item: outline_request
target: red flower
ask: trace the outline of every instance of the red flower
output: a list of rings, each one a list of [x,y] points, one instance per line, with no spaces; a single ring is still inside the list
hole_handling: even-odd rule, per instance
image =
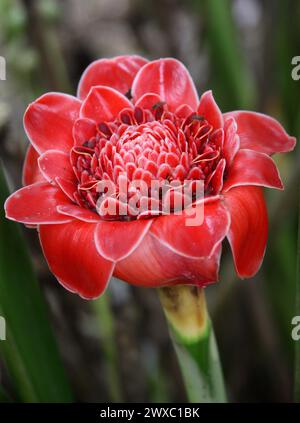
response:
[[[91,64],[84,73],[79,84],[78,98],[58,93],[47,93],[28,106],[24,118],[24,126],[31,143],[25,160],[24,171],[24,187],[10,196],[5,205],[8,218],[38,228],[41,244],[50,268],[62,285],[85,298],[95,298],[103,292],[112,274],[132,284],[153,287],[185,283],[201,286],[217,281],[222,242],[226,236],[231,246],[237,274],[241,277],[251,277],[257,272],[262,262],[267,240],[267,215],[262,186],[283,189],[277,169],[271,157],[272,153],[292,151],[296,139],[289,136],[278,122],[268,116],[248,111],[238,111],[222,114],[210,91],[203,94],[199,102],[194,84],[186,68],[175,59],[162,59],[150,62],[137,56],[123,56],[112,59],[101,59]],[[205,197],[197,200],[180,214],[162,215],[166,198],[174,211],[176,204],[182,203],[183,195],[170,188],[165,197],[156,198],[155,210],[136,213],[121,197],[121,184],[142,181],[148,186],[154,181],[203,181]],[[186,221],[191,210],[195,212],[204,206],[204,222],[197,226],[187,226]],[[113,191],[108,195],[101,185],[108,182]],[[138,202],[148,204],[149,198],[141,195]],[[110,213],[108,206],[115,206],[116,214]],[[127,214],[120,213],[123,206]]]

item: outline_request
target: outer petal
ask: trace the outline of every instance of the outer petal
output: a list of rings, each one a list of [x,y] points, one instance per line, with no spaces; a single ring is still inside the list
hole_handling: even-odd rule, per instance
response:
[[[276,120],[266,115],[258,113],[245,111],[235,111],[224,114],[226,116],[233,117],[236,121],[238,126],[237,131],[240,138],[241,148],[255,150],[269,155],[278,152],[287,152],[293,150],[297,139],[288,135],[280,123]]]
[[[45,181],[45,179],[41,173],[38,166],[38,161],[39,155],[35,149],[30,145],[29,144],[25,158],[23,169],[22,182],[24,186],[27,185],[33,184],[33,183]]]
[[[24,116],[24,126],[26,133],[35,149],[41,154],[49,149],[58,149],[62,151],[68,152],[73,145],[72,129],[75,121],[79,116],[79,112],[81,103],[78,99],[69,95],[58,93],[47,93],[39,98],[28,106]]]
[[[212,92],[213,91],[206,91],[201,97],[197,112],[197,113],[205,118],[214,128],[215,129],[222,128],[224,124],[223,117],[223,116],[217,104],[214,99]]]
[[[81,108],[80,112],[80,116],[84,118],[88,118],[94,120],[95,122],[110,121],[114,119],[122,109],[127,108],[133,108],[132,103],[123,95],[117,91],[111,88],[103,86],[96,86],[91,89],[87,97],[84,101]]]
[[[134,102],[147,93],[154,93],[159,95],[168,105],[171,111],[175,111],[180,105],[185,104],[189,105],[193,110],[197,110],[198,96],[193,81],[188,71],[184,65],[177,60],[169,58],[153,61],[142,67],[137,74],[132,85],[132,93]]]
[[[71,181],[75,182],[76,178],[73,170],[70,163],[70,155],[58,150],[49,150],[41,155],[38,160],[38,164],[41,172],[46,180],[51,183],[55,180],[56,177],[62,178]],[[76,189],[75,184],[74,186],[74,192]]]
[[[83,74],[79,83],[78,90],[78,97],[82,99],[86,97],[93,86],[104,85],[115,89],[125,95],[130,90],[134,77],[140,68],[147,63],[147,60],[139,56],[133,55],[129,56],[120,56],[110,59],[99,59],[90,64]]]
[[[225,201],[230,212],[231,216],[231,225],[227,236],[232,250],[236,271],[239,277],[251,277],[256,274],[260,267],[263,259],[266,247],[268,227],[268,220],[266,207],[261,187],[241,187],[233,188],[225,194]]]
[[[98,224],[95,234],[95,240],[98,251],[104,257],[109,260],[117,261],[125,258],[135,250],[142,241],[149,229],[152,223],[152,220],[137,220],[129,222],[111,221],[103,221]]]
[[[217,281],[221,248],[221,244],[217,247],[213,255],[209,258],[188,258],[181,255],[177,254],[159,241],[156,237],[152,236],[149,232],[145,237],[139,247],[130,255],[117,263],[114,274],[121,279],[135,285],[149,287],[155,287],[179,284],[191,284],[199,286],[203,286]]]
[[[283,185],[277,168],[273,160],[266,154],[257,152],[253,150],[242,149],[238,151],[232,164],[228,169],[227,178],[224,184],[223,193],[234,187],[239,186],[252,185],[263,186],[273,188],[283,189]]]
[[[58,187],[52,186],[46,182],[41,182],[35,184],[29,185],[13,193],[6,201],[4,206],[6,211],[6,217],[12,220],[31,225],[40,224],[65,223],[72,219],[57,212],[56,206],[70,203],[70,201]]]
[[[97,222],[101,221],[101,219],[98,215],[98,214],[88,209],[79,206],[74,204],[68,204],[66,205],[61,205],[57,206],[57,211],[62,214],[82,221],[87,222],[92,222],[97,223]]]
[[[195,208],[199,212],[200,222],[203,215],[203,222],[197,224],[196,220],[190,222],[186,219],[193,219],[196,215],[190,216],[188,214],[191,209],[184,210],[181,215],[171,215],[159,217],[152,225],[150,232],[171,249],[177,253],[187,257],[206,257],[211,255],[216,247],[220,244],[228,232],[230,221],[228,212],[218,196],[200,203]]]
[[[75,221],[70,223],[62,225],[42,225],[40,228],[40,239],[44,253],[50,269],[55,275],[61,284],[70,291],[77,293],[81,296],[88,299],[96,298],[104,291],[113,272],[114,264],[106,260],[99,255],[95,245],[94,238],[95,224]]]

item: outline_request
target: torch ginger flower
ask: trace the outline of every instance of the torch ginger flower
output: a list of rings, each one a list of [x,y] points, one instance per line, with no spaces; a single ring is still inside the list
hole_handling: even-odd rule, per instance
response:
[[[237,274],[242,278],[251,277],[259,270],[266,249],[268,220],[262,187],[283,189],[277,168],[270,156],[274,153],[291,151],[295,145],[295,138],[289,136],[277,121],[265,115],[247,111],[236,111],[222,114],[210,91],[204,93],[199,100],[193,81],[183,64],[172,58],[149,61],[137,56],[121,56],[111,59],[97,60],[88,67],[80,80],[77,97],[56,93],[45,94],[28,106],[24,118],[24,127],[31,143],[24,163],[23,180],[25,187],[12,194],[6,201],[5,207],[8,218],[37,228],[45,257],[51,270],[62,285],[85,298],[95,298],[104,291],[112,274],[133,285],[157,287],[187,284],[202,287],[217,281],[223,239],[227,238],[230,244]],[[163,212],[162,198],[156,199],[156,209],[136,214],[120,197],[120,184],[142,181],[148,186],[154,181],[199,181],[203,183],[204,197],[193,202],[179,214]],[[190,211],[201,207],[204,211],[203,222],[195,227],[185,224]],[[181,195],[170,189],[168,200],[173,204],[183,201]],[[110,183],[113,193],[107,197],[100,187],[103,182]],[[106,205],[114,205],[116,213],[110,214]],[[125,215],[120,213],[122,206],[126,209]]]

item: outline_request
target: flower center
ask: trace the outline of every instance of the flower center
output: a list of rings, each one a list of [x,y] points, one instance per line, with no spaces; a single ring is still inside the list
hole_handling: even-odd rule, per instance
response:
[[[116,219],[122,219],[119,206],[126,204],[126,213],[122,214],[128,218],[134,218],[142,214],[147,215],[160,214],[164,211],[164,194],[170,190],[177,190],[176,197],[178,197],[178,187],[186,187],[186,182],[201,181],[206,196],[214,193],[211,184],[212,177],[217,165],[222,157],[222,138],[219,131],[214,131],[212,126],[200,116],[191,114],[185,118],[164,110],[164,105],[159,103],[150,111],[137,107],[133,110],[125,108],[113,122],[99,122],[97,134],[82,145],[74,147],[71,152],[71,161],[78,180],[78,190],[75,196],[78,203],[82,206],[95,210],[99,213],[99,199],[103,207],[103,200],[111,199],[118,206],[114,216],[110,213],[100,213],[103,218]],[[139,193],[139,200],[147,198],[155,203],[154,214],[142,208],[137,214],[128,204],[128,200]],[[171,202],[169,197],[169,204],[171,211],[175,209],[174,198]],[[193,184],[192,197],[195,201],[195,187]],[[156,186],[157,196],[153,195],[153,186]],[[161,191],[163,184],[165,188],[163,195]]]

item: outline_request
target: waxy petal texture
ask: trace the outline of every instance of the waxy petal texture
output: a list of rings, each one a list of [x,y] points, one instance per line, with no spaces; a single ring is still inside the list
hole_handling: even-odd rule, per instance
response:
[[[92,87],[100,85],[107,86],[115,89],[125,95],[130,90],[134,77],[140,68],[147,63],[147,60],[139,56],[133,55],[120,56],[110,59],[103,59],[97,60],[91,63],[82,75],[78,88],[78,97],[83,100],[88,94]]]
[[[222,191],[223,185],[223,181],[224,173],[226,165],[226,160],[224,159],[222,159],[218,164],[213,174],[212,175],[211,181],[211,185],[213,192],[213,194],[217,195],[218,194]]]
[[[37,182],[41,182],[46,180],[45,179],[41,173],[38,165],[38,161],[39,155],[35,149],[30,145],[29,146],[27,150],[23,167],[22,182],[24,186],[33,184]]]
[[[49,150],[41,155],[38,160],[40,171],[46,180],[51,183],[54,182],[56,177],[66,179],[75,183],[75,175],[70,163],[70,155],[58,150]],[[76,186],[74,184],[74,191],[76,190]]]
[[[223,116],[218,106],[215,101],[213,96],[212,91],[206,91],[201,97],[197,112],[200,116],[203,116],[212,126],[213,124],[214,129],[222,128],[224,124],[223,117]]]
[[[79,146],[83,145],[86,141],[95,136],[97,132],[97,128],[96,124],[93,120],[85,118],[78,118],[74,124],[73,130],[74,146]]]
[[[237,153],[233,162],[228,171],[227,178],[224,184],[223,191],[225,192],[234,187],[239,186],[252,185],[263,186],[271,188],[283,189],[283,185],[277,168],[273,160],[266,154],[257,152],[253,150],[241,149]]]
[[[156,236],[159,240],[171,249],[178,254],[189,257],[206,257],[211,255],[216,247],[224,238],[227,234],[229,227],[230,219],[226,208],[218,198],[198,204],[194,210],[198,212],[198,221],[195,212],[189,215],[190,209],[185,209],[181,215],[176,215],[162,216],[154,222],[150,230],[152,234]]]
[[[155,237],[148,233],[138,248],[128,257],[118,262],[116,266],[114,274],[119,278],[131,284],[148,287],[157,287],[169,285],[184,284],[191,284],[199,286],[205,286],[218,280],[218,273],[221,250],[221,245],[218,246],[210,258],[188,258],[176,253],[163,244]]]
[[[225,120],[224,129],[224,142],[223,155],[225,159],[228,166],[230,166],[236,154],[240,148],[240,139],[237,133],[237,125],[234,119],[232,118],[228,118]]]
[[[73,145],[73,138],[72,133],[74,121],[79,117],[79,111],[82,103],[77,99],[69,95],[57,93],[49,93],[42,96],[28,106],[24,116],[24,127],[31,143],[40,155],[50,149],[57,149],[68,153]]]
[[[97,225],[95,236],[95,240],[97,248],[100,254],[107,259],[115,261],[118,261],[125,258],[133,252],[138,246],[148,231],[152,223],[152,220],[135,220],[137,221],[127,222],[113,221],[111,222],[103,221]]]
[[[252,277],[260,268],[264,255],[267,241],[268,225],[268,220],[265,202],[261,188],[249,186],[250,187],[241,187],[233,188],[225,194],[225,201],[231,216],[231,225],[227,236],[232,250],[236,270],[239,277],[243,278]]]
[[[125,108],[132,108],[132,103],[123,95],[117,91],[111,88],[103,86],[98,86],[92,88],[83,103],[80,112],[80,116],[84,118],[88,118],[93,120],[98,123],[104,121],[111,121],[117,116],[119,112]]]
[[[227,117],[233,117],[237,124],[237,132],[240,138],[241,148],[244,149],[250,149],[270,155],[275,153],[292,151],[294,149],[296,141],[295,137],[289,136],[279,122],[271,117],[263,114],[245,111],[235,111],[224,114]]]
[[[157,104],[158,104],[163,101],[162,100],[161,97],[157,94],[149,93],[151,94],[147,93],[140,97],[135,104],[136,107],[139,107],[150,110]]]
[[[52,186],[47,182],[42,182],[24,187],[14,193],[6,200],[5,204],[6,216],[12,220],[31,225],[39,224],[62,223],[70,221],[72,219],[57,212],[56,206],[70,203],[70,201],[58,187]]]
[[[70,223],[62,225],[44,225],[40,227],[40,239],[44,253],[50,269],[54,274],[62,285],[69,290],[78,293],[82,298],[90,299],[98,297],[105,289],[113,272],[114,264],[100,256],[95,245],[94,238],[95,224],[75,221]]]
[[[174,111],[183,104],[188,104],[195,112],[198,104],[198,96],[192,79],[188,71],[182,63],[174,59],[162,59],[150,62],[141,68],[133,82],[132,91],[133,98],[135,102],[145,94],[148,93],[154,93],[159,95],[163,101],[167,103],[169,110]]]
[[[66,180],[62,178],[58,177],[56,177],[55,180],[56,184],[61,188],[62,192],[73,202],[74,202],[74,192],[76,192],[74,188],[74,182],[69,180]]]
[[[65,205],[61,205],[57,206],[57,211],[62,214],[85,222],[92,222],[97,223],[97,222],[101,221],[100,217],[94,212],[88,209],[83,208],[73,204],[67,204]]]

